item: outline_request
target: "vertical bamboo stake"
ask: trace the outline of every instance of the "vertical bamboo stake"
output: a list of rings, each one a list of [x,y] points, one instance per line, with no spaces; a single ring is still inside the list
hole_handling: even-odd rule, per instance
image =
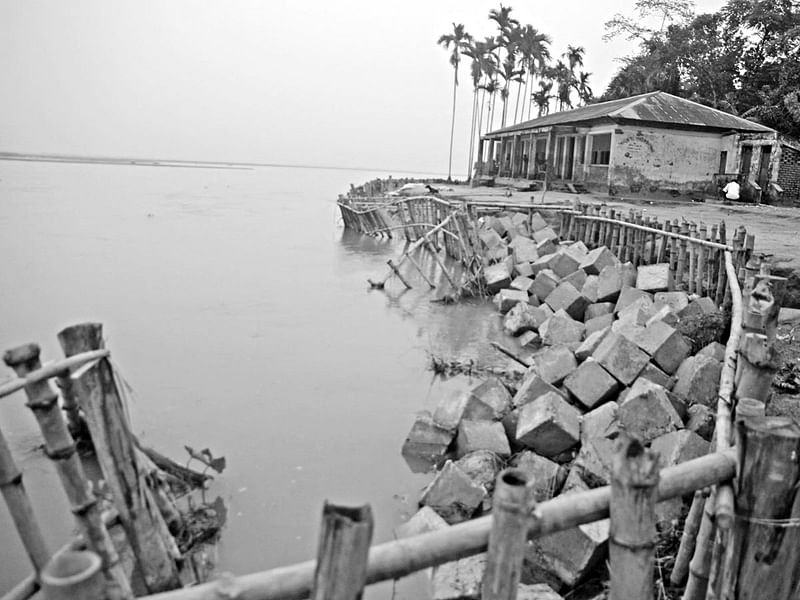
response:
[[[610,249],[615,255],[619,256],[620,232],[620,225],[616,222],[612,226],[612,240]],[[618,217],[619,216],[615,216],[615,221],[617,221]]]
[[[607,248],[613,252],[613,245],[614,231],[616,227],[615,223],[609,221],[606,225],[605,239],[604,237],[603,243]],[[613,221],[615,218],[615,211],[612,207],[610,210],[609,208],[608,218]]]
[[[706,499],[702,491],[696,491],[688,514],[684,523],[684,529],[678,551],[672,571],[670,575],[670,580],[673,585],[682,585],[687,577],[689,562],[695,549],[698,532],[702,517]]]
[[[706,248],[701,244],[697,244],[697,251],[696,284],[695,282],[696,293],[703,297],[704,294],[704,287],[706,263]],[[698,231],[698,236],[700,240],[707,240],[707,232],[705,224],[701,222]]]
[[[706,499],[699,529],[694,553],[689,565],[689,577],[681,600],[705,600],[707,591],[712,552],[712,543],[716,530],[714,522],[713,509],[716,503],[716,494],[712,491],[711,495]]]
[[[520,579],[528,531],[535,502],[533,491],[534,480],[527,472],[517,469],[506,469],[498,475],[494,494],[492,526],[489,536],[488,546],[487,563],[482,583],[482,600],[515,600]]]
[[[355,600],[361,598],[366,579],[367,560],[373,531],[373,517],[369,505],[353,508],[333,505],[326,502],[323,509],[323,520],[320,534],[316,567],[311,600]]]
[[[121,523],[133,553],[144,588],[142,592],[153,593],[181,587],[178,571],[172,557],[175,545],[151,492],[145,483],[145,475],[137,456],[125,409],[114,380],[114,373],[108,360],[101,360],[74,373],[72,378],[79,403],[87,420],[97,458],[119,514]],[[84,323],[63,329],[57,336],[66,356],[103,348],[101,323]]]
[[[58,397],[51,387],[48,380],[26,385],[25,390],[28,399],[27,406],[32,410],[45,439],[45,452],[54,462],[72,509],[91,549],[103,559],[103,568],[110,589],[117,588],[112,592],[123,598],[132,598],[130,586],[119,562],[117,553],[104,526],[98,501],[90,492],[90,485],[76,452],[76,447],[58,407]],[[3,356],[4,362],[13,369],[20,378],[41,367],[39,345],[28,344],[8,351]]]
[[[688,265],[688,277],[687,288],[689,293],[695,293],[695,270],[697,247],[694,242],[688,242],[688,255],[687,259]],[[696,238],[696,224],[693,222],[689,224],[689,237]]]
[[[30,559],[37,577],[50,558],[51,554],[48,548],[23,483],[23,477],[14,460],[4,436],[0,430],[0,488],[10,514],[25,549]]]
[[[687,258],[687,242],[684,238],[679,241],[679,249],[676,273],[676,285],[677,289],[684,290],[688,289],[684,278],[686,270]],[[689,226],[687,222],[683,222],[680,228],[680,234],[686,236],[689,232]]]
[[[799,526],[800,500],[797,493],[800,486],[800,426],[788,417],[765,417],[742,420],[737,423],[740,471],[737,481],[736,503],[738,516],[725,552],[721,575],[715,593],[720,600],[768,599],[773,600],[794,600],[800,587],[800,530]]]
[[[720,307],[723,305],[727,291],[727,275],[725,266],[723,261],[724,259],[723,253],[719,252],[718,257],[719,262],[717,284],[715,299],[716,305]],[[727,244],[726,231],[726,225],[724,220],[720,222],[719,229],[719,243],[723,244]]]
[[[611,484],[609,555],[610,589],[609,600],[651,600],[653,596],[653,581],[656,535],[655,505],[657,501],[657,486],[659,478],[658,457],[655,453],[644,448],[637,439],[628,439],[623,442],[621,450],[614,457]]]
[[[102,561],[96,553],[89,551],[62,550],[56,554],[42,573],[42,592],[45,600],[105,600],[107,596],[103,576],[101,571]]]

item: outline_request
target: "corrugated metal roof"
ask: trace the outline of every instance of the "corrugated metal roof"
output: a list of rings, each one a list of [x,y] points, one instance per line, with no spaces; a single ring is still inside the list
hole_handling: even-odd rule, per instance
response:
[[[552,114],[488,133],[487,136],[520,131],[556,125],[580,125],[606,118],[617,120],[621,119],[687,127],[722,129],[731,129],[741,131],[772,132],[772,128],[660,91],[591,105]]]

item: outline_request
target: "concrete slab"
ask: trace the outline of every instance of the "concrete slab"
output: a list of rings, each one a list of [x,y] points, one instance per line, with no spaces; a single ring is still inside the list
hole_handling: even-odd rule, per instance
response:
[[[423,490],[419,505],[432,507],[448,524],[452,524],[469,520],[481,505],[487,494],[484,488],[475,484],[470,477],[466,474],[451,461],[447,461],[427,487]]]
[[[620,402],[618,413],[620,428],[644,443],[648,442],[662,435],[683,427],[682,420],[671,403],[664,388],[644,378],[639,378]]]
[[[401,453],[412,471],[416,473],[429,472],[444,461],[449,447],[454,437],[454,433],[438,426],[433,420],[432,416],[427,410],[418,414],[412,427],[403,445]]]
[[[649,356],[632,342],[621,335],[611,332],[599,344],[593,355],[600,365],[624,385],[629,385],[637,378],[649,361]]]
[[[562,309],[555,312],[555,314],[542,324],[539,328],[539,332],[543,344],[552,346],[559,345],[564,345],[572,343],[580,343],[583,339],[585,328],[584,324],[574,319]]]
[[[545,302],[556,312],[561,309],[565,310],[573,319],[583,321],[584,312],[589,303],[587,299],[571,284],[562,282],[546,297]]]
[[[547,347],[535,355],[535,370],[544,381],[553,385],[558,385],[577,367],[577,363],[573,353],[567,346],[557,346]]]
[[[672,279],[669,268],[669,263],[657,263],[648,265],[639,265],[637,273],[636,288],[649,292],[657,292],[668,291],[672,285]]]
[[[716,407],[721,371],[721,363],[709,356],[699,356],[689,357],[683,361],[675,373],[676,383],[672,391],[679,396],[684,398],[689,405],[698,404],[703,404],[711,408]]]
[[[545,457],[551,457],[565,451],[579,442],[580,434],[579,412],[565,401],[560,394],[548,393],[525,405],[520,410],[516,434],[516,440],[524,446]]]
[[[581,404],[585,409],[590,410],[615,397],[620,388],[619,382],[591,357],[586,359],[583,363],[564,380],[564,387],[570,392],[571,396]]]

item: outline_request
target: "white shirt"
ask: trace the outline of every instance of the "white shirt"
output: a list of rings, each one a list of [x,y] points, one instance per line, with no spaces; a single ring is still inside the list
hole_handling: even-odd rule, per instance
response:
[[[726,194],[726,198],[732,200],[738,200],[740,196],[740,188],[739,184],[735,181],[731,181],[723,188],[723,192]]]

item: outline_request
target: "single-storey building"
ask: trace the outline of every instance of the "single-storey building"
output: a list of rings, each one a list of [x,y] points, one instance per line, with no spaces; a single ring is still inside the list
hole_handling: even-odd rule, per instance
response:
[[[475,179],[539,180],[549,189],[587,189],[613,194],[715,196],[726,181],[739,177],[746,198],[757,202],[800,199],[800,144],[761,124],[663,92],[657,91],[623,99],[609,101],[551,114],[484,134],[480,139],[475,170]]]

